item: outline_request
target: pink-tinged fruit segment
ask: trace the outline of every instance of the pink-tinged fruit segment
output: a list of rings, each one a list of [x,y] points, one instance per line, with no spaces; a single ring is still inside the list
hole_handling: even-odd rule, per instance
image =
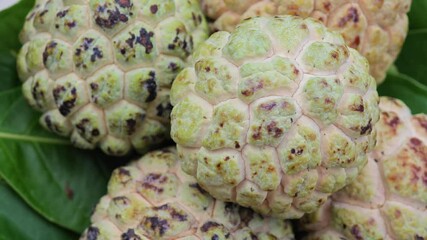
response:
[[[303,218],[301,228],[309,232],[307,240],[370,239],[427,239],[427,116],[423,114],[412,115],[408,107],[399,100],[382,96],[380,100],[380,120],[375,126],[377,133],[377,146],[369,155],[368,163],[354,182],[332,196],[331,200],[318,211]]]

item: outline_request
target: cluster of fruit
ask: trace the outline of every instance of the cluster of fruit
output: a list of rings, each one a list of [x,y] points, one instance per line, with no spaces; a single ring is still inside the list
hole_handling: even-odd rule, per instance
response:
[[[411,4],[411,0],[199,0],[37,0],[35,6],[28,15],[20,37],[23,45],[17,59],[18,73],[23,82],[23,92],[30,105],[43,112],[40,122],[48,130],[70,138],[75,146],[87,149],[100,148],[107,154],[121,156],[133,151],[145,154],[140,160],[115,170],[108,186],[108,194],[101,199],[92,217],[92,223],[82,235],[81,240],[110,239],[295,239],[289,220],[294,219],[296,228],[304,239],[427,239],[427,115],[412,115],[404,103],[396,99],[378,96],[376,88],[397,56],[406,36],[408,21],[406,14]],[[165,146],[170,137],[176,144],[175,148]],[[164,149],[146,153],[155,147]]]

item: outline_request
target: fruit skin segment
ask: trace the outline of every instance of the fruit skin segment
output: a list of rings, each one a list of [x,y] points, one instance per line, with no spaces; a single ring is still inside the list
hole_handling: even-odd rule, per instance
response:
[[[380,120],[375,127],[377,131],[377,146],[369,155],[368,163],[354,182],[332,196],[331,200],[315,213],[306,215],[301,221],[301,228],[309,233],[306,240],[342,239],[427,239],[427,188],[427,115],[423,114],[412,115],[408,107],[400,100],[381,96],[380,105]]]
[[[285,220],[262,217],[251,210],[240,207],[232,203],[227,203],[214,199],[209,195],[197,184],[196,179],[188,175],[182,171],[175,147],[161,150],[150,152],[137,161],[114,171],[108,185],[108,194],[101,198],[91,219],[91,226],[86,229],[79,240],[122,239],[184,239],[188,240],[205,239],[231,239],[235,240],[248,239],[257,239],[264,240],[273,239],[290,240],[294,239],[291,224]]]
[[[208,27],[198,0],[174,0],[170,1],[150,0],[36,0],[35,5],[28,14],[20,35],[23,45],[17,57],[17,68],[19,76],[23,83],[23,95],[31,106],[43,113],[39,123],[47,129],[62,136],[69,137],[75,146],[85,149],[101,148],[106,154],[121,156],[133,150],[143,153],[169,140],[171,104],[169,98],[171,85],[178,72],[188,65],[188,59],[193,50],[208,37]]]
[[[371,128],[379,119],[378,98],[375,80],[368,74],[368,63],[357,51],[346,46],[340,34],[327,30],[325,26],[314,20],[288,16],[276,17],[259,17],[244,21],[233,33],[219,32],[214,34],[193,53],[194,66],[184,69],[175,79],[171,91],[171,102],[174,106],[171,116],[171,136],[176,143],[183,170],[197,178],[199,184],[214,197],[226,201],[236,202],[243,206],[252,208],[257,212],[282,218],[300,218],[304,213],[313,212],[326,201],[327,197],[353,181],[367,161],[366,153],[375,146],[375,132]]]
[[[221,30],[226,31],[232,31],[239,22],[250,17],[257,16],[292,15],[297,15],[305,18],[310,17],[320,20],[330,29],[341,33],[349,46],[358,50],[361,54],[367,58],[370,64],[370,73],[376,80],[378,84],[384,80],[388,69],[397,57],[402,47],[408,31],[408,20],[407,13],[410,9],[412,0],[382,0],[380,1],[370,0],[253,0],[202,0],[202,8],[207,17],[213,20],[210,27],[215,31]]]

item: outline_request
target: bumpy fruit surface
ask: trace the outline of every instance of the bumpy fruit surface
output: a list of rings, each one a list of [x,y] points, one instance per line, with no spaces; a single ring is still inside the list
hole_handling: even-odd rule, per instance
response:
[[[315,214],[308,215],[305,220],[304,229],[313,231],[307,239],[317,240],[366,239],[393,239],[397,240],[410,239],[420,240],[427,239],[427,115],[421,114],[412,116],[407,106],[399,100],[383,97],[380,103],[380,121],[375,127],[378,133],[377,138],[378,145],[369,156],[369,162],[354,182],[333,196],[331,201],[320,211]]]
[[[356,50],[346,47],[340,34],[329,31],[321,23],[311,19],[284,16],[280,17],[259,17],[245,21],[231,34],[225,31],[215,33],[193,54],[194,66],[184,69],[174,81],[171,92],[171,101],[174,106],[171,116],[172,122],[171,135],[177,144],[184,171],[196,177],[200,185],[215,197],[225,201],[235,202],[263,213],[285,218],[297,218],[316,209],[325,202],[328,196],[351,182],[368,160],[365,153],[375,144],[372,126],[379,120],[378,99],[375,81],[368,73],[368,63]]]
[[[119,168],[114,171],[108,186],[108,194],[101,199],[92,218],[92,224],[84,233],[80,240],[113,239],[138,239],[142,240],[165,239],[176,239],[189,240],[204,239],[221,240],[229,239],[239,240],[248,239],[271,240],[276,239],[285,240],[294,238],[290,224],[286,221],[272,218],[264,218],[250,210],[243,208],[231,203],[225,203],[214,199],[201,189],[194,178],[184,173],[181,169],[175,148],[171,148],[160,151],[151,152],[129,166]]]
[[[219,30],[231,31],[242,20],[252,16],[263,15],[297,15],[303,17],[312,17],[318,19],[324,23],[329,29],[340,32],[349,46],[355,48],[367,58],[370,64],[370,72],[376,79],[379,84],[385,77],[385,73],[397,56],[402,46],[407,33],[408,25],[408,19],[406,14],[410,8],[411,0],[298,0],[202,0],[202,5],[206,14],[214,20],[213,28]]]
[[[20,38],[23,44],[17,60],[18,72],[23,83],[23,92],[30,105],[44,113],[40,119],[41,124],[49,130],[63,136],[71,136],[72,143],[81,148],[91,149],[99,146],[105,153],[113,155],[123,155],[133,148],[143,153],[149,148],[164,141],[169,138],[171,104],[169,100],[170,86],[177,73],[186,66],[188,57],[195,47],[207,38],[208,29],[197,0],[173,0],[169,1],[153,0],[37,0],[35,6],[27,16]]]

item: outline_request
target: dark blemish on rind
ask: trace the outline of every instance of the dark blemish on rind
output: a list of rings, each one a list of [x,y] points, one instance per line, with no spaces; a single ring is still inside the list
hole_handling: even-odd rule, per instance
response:
[[[70,29],[75,27],[76,26],[76,22],[74,21],[70,21],[72,22],[66,22],[65,24],[69,29],[70,27]]]
[[[414,240],[424,240],[424,237],[420,236],[417,234],[416,234],[414,238]]]
[[[146,225],[150,226],[151,230],[155,231],[153,232],[158,232],[160,236],[163,236],[170,226],[167,220],[158,218],[159,217],[147,217],[146,219],[145,217],[144,225]]]
[[[275,102],[271,102],[273,103],[264,103],[260,105],[260,108],[264,110],[270,111],[277,106],[277,103]]]
[[[80,134],[85,134],[86,131],[85,127],[87,124],[91,124],[90,123],[89,119],[85,118],[83,118],[80,122],[75,125],[76,128]]]
[[[361,39],[360,41],[360,36],[356,36],[358,37],[355,37],[354,41],[350,44],[350,47],[355,48],[356,48],[360,45]]]
[[[97,240],[98,238],[99,233],[100,235],[99,229],[96,227],[91,226],[91,227],[88,228],[87,235],[87,240]]]
[[[168,66],[168,70],[169,68],[172,72],[176,72],[179,68],[177,64],[173,62],[170,62]]]
[[[56,16],[60,18],[62,18],[66,16],[66,15],[69,11],[69,9],[67,9],[63,11],[59,11]]]
[[[158,6],[156,5],[151,5],[150,7],[150,11],[152,14],[156,14],[158,10]]]
[[[355,23],[359,22],[359,14],[357,9],[353,7],[349,8],[346,16],[340,19],[340,20],[338,24],[339,27],[344,27],[347,23],[347,22],[351,21]]]
[[[278,127],[277,128],[277,123],[274,121],[273,121],[269,123],[266,127],[269,135],[273,135],[274,138],[278,138],[283,135],[283,129],[282,129]]]
[[[119,175],[131,176],[130,175],[130,171],[124,168],[120,168],[118,169]]]
[[[413,144],[415,146],[420,146],[422,143],[422,141],[417,138],[411,138],[410,140],[411,144]]]
[[[238,141],[235,141],[235,148],[238,149],[241,147]]]
[[[90,85],[91,89],[95,91],[96,90],[98,89],[99,85],[96,83],[91,83]]]
[[[211,230],[212,228],[216,228],[222,226],[222,225],[216,222],[211,221],[207,221],[209,222],[204,223],[201,228],[200,228],[202,232],[207,232]]]
[[[116,197],[112,198],[112,200],[114,203],[115,204],[120,203],[118,204],[125,205],[130,205],[131,202],[130,201],[127,197],[121,196]]]
[[[93,53],[90,58],[91,62],[95,62],[97,58],[100,59],[103,57],[103,54],[101,50],[100,51],[98,47],[94,47],[93,49]]]
[[[91,132],[91,135],[96,137],[97,136],[101,135],[100,134],[99,130],[95,128],[95,130],[94,128]]]
[[[46,46],[46,47],[42,55],[43,59],[44,66],[45,65],[46,65],[47,60],[49,56],[53,53],[54,50],[57,45],[58,44],[54,41],[50,41]]]
[[[169,50],[174,50],[175,49],[175,45],[173,44],[169,44],[168,47]]]
[[[136,128],[136,121],[133,119],[127,119],[126,121],[127,133],[128,135],[132,135],[135,132]]]
[[[353,236],[354,236],[356,240],[363,240],[363,236],[361,235],[360,228],[358,225],[354,225],[351,229],[351,231],[350,231]]]
[[[160,184],[165,183],[168,179],[167,177],[160,174],[151,173],[144,179],[142,184],[141,185],[143,188],[148,189],[154,191],[158,193],[162,193],[164,190],[163,188],[153,185],[153,182],[159,183]]]
[[[201,193],[203,194],[207,194],[207,193],[200,185],[196,183],[191,183],[193,184],[189,184],[189,187],[196,189]]]
[[[145,100],[146,103],[153,101],[157,96],[157,84],[155,78],[155,72],[153,71],[152,70],[149,74],[150,78],[146,80],[143,84],[143,88],[147,90],[148,94],[147,98]]]
[[[93,38],[84,38],[81,47],[83,47],[84,50],[87,51],[94,40]]]
[[[111,29],[117,24],[120,22],[126,22],[128,21],[128,17],[124,14],[120,12],[119,8],[116,5],[113,10],[111,6],[111,8],[107,8],[107,4],[103,4],[105,5],[99,5],[96,10],[95,13],[95,21],[97,25],[103,28]],[[122,8],[126,8],[129,10],[132,8],[133,4],[128,0],[116,0],[116,3]],[[108,15],[108,17],[102,17],[98,14],[100,13],[104,13],[105,11]],[[130,11],[129,15],[131,16],[133,15]]]
[[[147,54],[149,54],[152,52],[153,48],[153,44],[151,40],[151,39],[154,35],[154,33],[152,32],[148,32],[146,29],[142,28],[141,28],[139,32],[139,36],[136,39],[136,43],[138,43],[143,46],[144,46],[146,55]]]
[[[156,107],[157,113],[155,114],[159,117],[170,117],[170,113],[171,113],[173,107],[170,102],[167,102],[165,106],[165,103],[160,104]]]
[[[253,85],[249,87],[249,89],[244,90],[240,93],[243,95],[247,97],[254,95],[255,92],[261,89],[263,89],[264,86],[262,81],[256,82],[256,80],[254,81],[249,81],[249,85],[250,85],[255,82],[256,84],[254,87]]]
[[[219,236],[216,234],[214,234],[211,239],[212,240],[219,240]]]
[[[362,112],[364,112],[364,108],[363,104],[359,104],[361,105],[353,105],[352,108],[353,111]]]
[[[255,129],[253,130],[255,131],[254,134],[253,133],[252,137],[254,140],[259,140],[263,137],[261,137],[261,132],[262,126],[259,126]]]
[[[360,134],[363,135],[365,135],[367,132],[368,134],[372,132],[372,125],[371,121],[373,120],[369,120],[368,124],[366,126],[362,127],[361,126],[361,130]]]
[[[125,41],[131,49],[132,47],[133,49],[134,44],[134,40],[136,39],[135,33],[134,35],[132,32],[129,32],[130,37],[126,40]]]
[[[141,240],[141,237],[136,234],[134,229],[128,229],[126,232],[121,235],[121,240]]]
[[[331,3],[329,2],[323,2],[323,6],[326,11],[329,12],[331,8]]]
[[[115,1],[120,7],[125,8],[131,8],[133,6],[133,2],[132,4],[131,0],[115,0]]]

